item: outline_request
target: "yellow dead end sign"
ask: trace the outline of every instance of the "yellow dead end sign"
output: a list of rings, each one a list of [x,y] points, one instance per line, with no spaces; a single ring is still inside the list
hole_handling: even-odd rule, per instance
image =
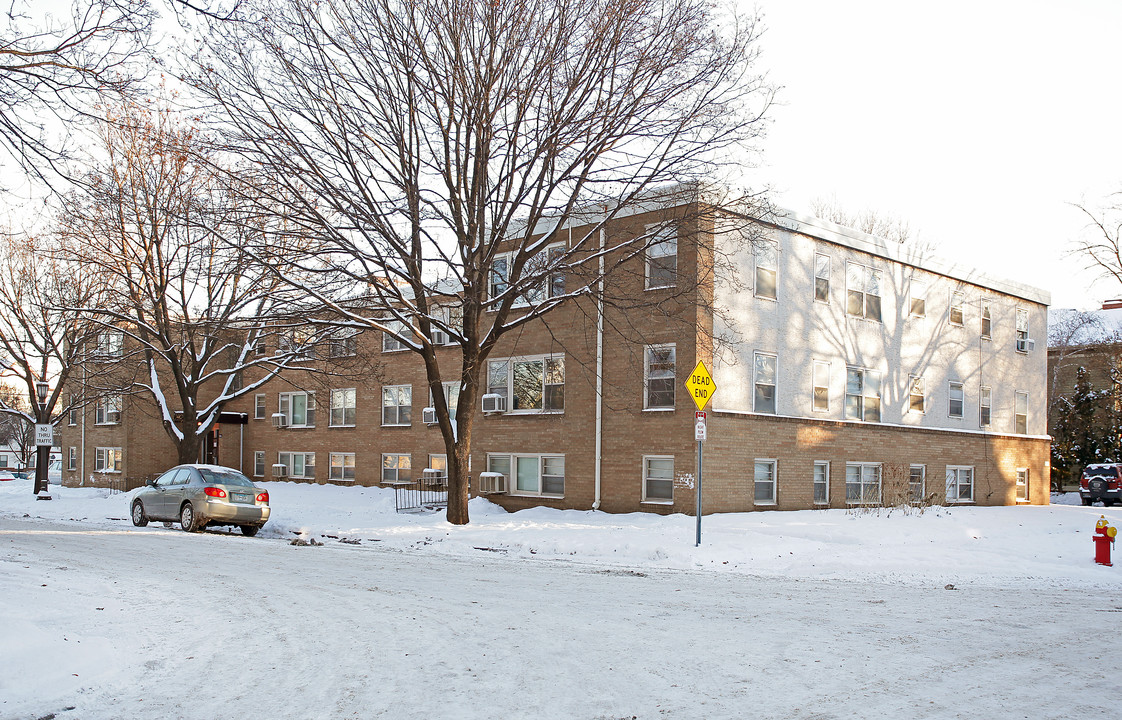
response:
[[[687,380],[685,384],[699,411],[703,410],[715,392],[716,386],[708,370],[702,361],[699,361]]]

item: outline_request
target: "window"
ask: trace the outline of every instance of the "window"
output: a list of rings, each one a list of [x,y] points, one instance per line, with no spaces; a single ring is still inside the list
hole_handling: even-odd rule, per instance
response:
[[[1016,470],[1016,502],[1028,502],[1028,478],[1029,472],[1027,468],[1020,468]]]
[[[673,227],[664,227],[656,231],[655,238],[647,248],[646,253],[645,268],[646,288],[651,289],[675,286],[677,267],[677,229]],[[647,231],[651,232],[655,226],[648,226]]]
[[[960,291],[952,291],[949,312],[949,323],[961,326],[964,324],[964,316],[965,294]]]
[[[266,395],[263,393],[259,394],[255,394],[254,411],[254,419],[264,419],[266,416]]]
[[[460,383],[456,381],[442,383],[442,390],[448,410],[450,419],[455,421],[456,417],[460,388]],[[435,407],[431,390],[430,391],[429,407]]]
[[[549,496],[560,497],[564,495],[565,479],[565,456],[547,455],[488,455],[488,471],[501,473],[509,479],[508,492],[516,495]]]
[[[644,375],[645,384],[644,405],[645,409],[673,409],[675,405],[675,361],[676,355],[675,344],[667,345],[651,345],[646,347],[645,352]]]
[[[829,373],[830,367],[829,363],[820,361],[815,361],[813,365],[813,395],[812,406],[814,411],[826,412],[829,411]]]
[[[71,446],[68,451],[68,457],[67,470],[77,470],[77,447]],[[7,462],[5,457],[4,464],[6,467]]]
[[[951,381],[949,384],[949,395],[948,416],[954,418],[962,418],[964,413],[964,392],[962,383]]]
[[[254,451],[254,477],[263,477],[265,474],[265,451]]]
[[[755,353],[754,358],[755,391],[754,398],[754,412],[776,414],[776,386],[777,360],[776,356],[760,353]]]
[[[829,462],[815,461],[813,468],[813,502],[816,504],[829,504]]]
[[[927,283],[922,281],[913,279],[910,286],[910,315],[916,317],[924,317],[926,313],[926,299],[928,288]]]
[[[357,354],[357,332],[352,330],[345,330],[332,335],[328,340],[328,355],[332,358],[354,356]]]
[[[441,471],[442,476],[446,478],[448,474],[447,471],[447,456],[444,454],[430,454],[429,456],[428,468]]]
[[[847,372],[845,403],[845,415],[846,419],[862,420],[868,422],[879,422],[881,417],[880,408],[880,385],[881,377],[879,372],[860,368],[848,367]]]
[[[564,412],[565,379],[564,356],[540,356],[528,358],[512,358],[489,361],[488,372],[488,393],[498,394],[508,399],[508,407],[512,412],[537,413]],[[451,403],[453,394],[446,390],[446,397]],[[458,386],[453,396],[458,402]]]
[[[911,465],[909,469],[909,501],[912,503],[923,503],[925,496],[925,465]]]
[[[973,481],[974,471],[973,467],[961,466],[947,466],[946,487],[946,498],[949,503],[973,502]]]
[[[120,331],[106,331],[98,334],[96,341],[96,355],[105,358],[120,357],[123,353],[123,342],[124,334]]]
[[[880,463],[846,463],[846,503],[851,504],[875,504],[880,503],[881,467]]]
[[[539,304],[547,298],[564,296],[565,276],[563,272],[548,272],[561,263],[566,253],[566,248],[562,245],[554,245],[530,258],[525,265],[522,272],[522,278],[527,281],[536,281],[520,294],[513,303],[514,307]],[[504,284],[509,278],[504,277]]]
[[[757,241],[755,245],[755,296],[773,300],[777,298],[777,273],[779,250],[778,243],[773,241]]]
[[[406,350],[407,346],[399,337],[404,337],[405,329],[405,324],[397,320],[387,320],[382,322],[388,330],[383,332],[383,339],[382,348],[383,352],[392,352]]]
[[[1029,322],[1028,311],[1022,308],[1016,308],[1016,338],[1015,351],[1023,353],[1028,353]]]
[[[909,404],[909,411],[925,413],[925,380],[921,377],[912,376],[910,379]]]
[[[299,479],[314,479],[315,475],[315,453],[295,452],[280,452],[278,455],[278,463],[287,466],[288,477]]]
[[[121,418],[122,397],[119,395],[107,395],[98,399],[95,405],[95,424],[101,425],[110,424],[116,424],[120,422]]]
[[[979,413],[979,418],[980,426],[985,427],[991,425],[992,414],[991,410],[992,400],[991,388],[984,386],[980,388]]]
[[[315,427],[315,391],[301,392],[280,393],[278,399],[278,412],[285,416],[288,427]]]
[[[384,386],[382,392],[382,426],[407,426],[411,424],[411,385],[401,385],[399,386]]]
[[[489,299],[493,300],[504,294],[509,286],[509,279],[510,259],[509,255],[500,255],[495,257],[492,263],[489,282]]]
[[[674,458],[667,456],[644,456],[643,461],[643,502],[668,504],[673,502],[674,466]]]
[[[983,300],[981,304],[981,332],[980,334],[982,339],[990,339],[992,330],[992,318],[990,304],[988,301]]]
[[[77,425],[79,416],[79,410],[77,400],[74,394],[69,394],[68,425],[73,426]]]
[[[1014,413],[1015,425],[1014,432],[1018,434],[1027,434],[1028,393],[1023,392],[1015,392],[1015,402]]]
[[[815,301],[829,303],[829,292],[831,268],[831,260],[829,256],[824,254],[815,254],[815,274],[814,297]]]
[[[881,321],[881,271],[876,269],[851,262],[847,262],[847,314],[877,321]]]
[[[329,426],[337,427],[354,426],[356,419],[356,388],[347,389],[332,389],[330,397],[330,407]]]
[[[99,447],[95,449],[95,471],[104,472],[121,472],[122,468],[122,459],[123,455],[122,448],[118,447]]]
[[[777,483],[775,460],[756,460],[754,467],[754,504],[759,505],[774,505],[777,501],[776,487]]]
[[[382,454],[382,483],[411,482],[411,455],[407,454]]]
[[[353,482],[355,479],[355,453],[330,453],[329,460],[330,460],[329,479],[335,481]]]
[[[314,358],[314,350],[315,332],[310,326],[301,326],[287,329],[278,336],[278,354],[290,354],[295,360],[306,360]]]

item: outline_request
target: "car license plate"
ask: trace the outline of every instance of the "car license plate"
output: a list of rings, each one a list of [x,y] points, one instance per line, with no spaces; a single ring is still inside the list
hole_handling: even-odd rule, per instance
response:
[[[252,498],[252,495],[236,493],[232,493],[231,497],[234,502],[251,502]]]

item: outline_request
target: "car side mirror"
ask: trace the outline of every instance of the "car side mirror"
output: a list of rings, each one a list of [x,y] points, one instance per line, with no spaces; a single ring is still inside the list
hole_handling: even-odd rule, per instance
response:
[[[151,487],[155,487],[156,483],[156,479],[153,478],[146,481],[146,485]]]

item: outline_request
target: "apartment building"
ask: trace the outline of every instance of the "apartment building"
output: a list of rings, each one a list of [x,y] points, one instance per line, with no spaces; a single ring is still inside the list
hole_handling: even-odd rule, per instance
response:
[[[1045,410],[1047,293],[817,219],[786,212],[755,224],[763,237],[746,243],[740,231],[718,231],[701,219],[667,234],[609,280],[608,294],[638,302],[597,304],[593,299],[574,300],[502,340],[486,365],[486,399],[474,409],[471,462],[472,492],[479,493],[481,472],[502,474],[502,491],[487,496],[510,510],[532,506],[668,513],[694,511],[697,455],[693,401],[682,385],[699,359],[707,364],[716,383],[704,446],[704,512],[841,507],[903,503],[992,505],[1048,502],[1049,443]],[[369,331],[323,344],[310,354],[305,369],[288,372],[228,409],[207,447],[207,460],[238,468],[260,482],[278,479],[371,486],[417,479],[425,468],[442,469],[447,452],[429,411],[430,392],[420,360],[389,336]],[[153,407],[131,395],[91,406],[60,429],[66,484],[91,483],[110,476],[148,477],[176,463]],[[664,217],[665,209],[653,209],[617,216],[606,228],[607,239],[641,233]],[[377,370],[366,377],[331,376],[332,363],[358,354],[377,361]],[[456,404],[459,349],[450,345],[439,351],[446,397]]]

